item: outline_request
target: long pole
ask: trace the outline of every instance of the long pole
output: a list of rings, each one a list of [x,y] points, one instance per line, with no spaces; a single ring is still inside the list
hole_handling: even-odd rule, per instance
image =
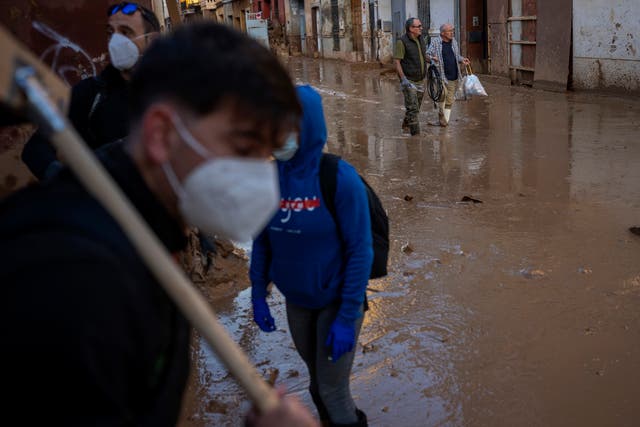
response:
[[[52,102],[38,79],[32,67],[24,66],[15,70],[15,79],[18,87],[24,92],[29,109],[50,132],[52,142],[87,190],[98,200],[120,225],[158,281],[173,300],[185,316],[207,341],[218,357],[243,388],[260,411],[266,411],[275,407],[279,399],[276,393],[261,377],[246,355],[234,341],[229,337],[210,306],[177,266],[157,237],[79,136],[75,130],[60,113]]]

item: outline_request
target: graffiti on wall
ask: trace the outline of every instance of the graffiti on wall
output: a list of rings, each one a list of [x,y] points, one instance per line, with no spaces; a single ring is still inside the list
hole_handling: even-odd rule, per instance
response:
[[[79,45],[60,34],[45,24],[37,21],[32,22],[33,28],[46,37],[50,39],[53,43],[44,50],[40,57],[42,61],[50,65],[51,69],[57,74],[70,86],[69,78],[71,73],[73,77],[85,78],[95,76],[97,72],[94,61],[88,53]],[[75,64],[71,64],[63,59],[70,53],[77,59]]]

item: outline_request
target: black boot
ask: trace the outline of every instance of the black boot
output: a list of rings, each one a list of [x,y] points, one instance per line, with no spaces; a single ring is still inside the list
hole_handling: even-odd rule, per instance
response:
[[[359,420],[354,423],[347,424],[343,424],[331,423],[328,425],[331,427],[368,427],[368,425],[367,418],[365,413],[359,409],[356,409],[356,414]]]
[[[415,124],[411,124],[413,125],[410,125],[410,133],[412,136],[417,135],[420,133],[419,125]]]
[[[407,118],[404,118],[402,124],[402,131],[405,133],[409,133],[409,125],[406,119]]]

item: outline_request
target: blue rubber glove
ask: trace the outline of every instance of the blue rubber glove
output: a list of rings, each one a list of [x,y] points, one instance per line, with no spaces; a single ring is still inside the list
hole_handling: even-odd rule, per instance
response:
[[[331,348],[332,356],[332,360],[335,364],[343,354],[350,352],[354,349],[355,341],[355,326],[351,323],[347,324],[336,319],[331,326],[325,345]]]
[[[274,319],[271,315],[270,310],[266,301],[264,298],[259,299],[252,299],[254,318],[255,323],[259,326],[262,331],[267,332],[271,332],[276,330]]]
[[[416,90],[417,89],[415,85],[409,81],[406,77],[402,77],[401,82],[401,87],[404,88]]]

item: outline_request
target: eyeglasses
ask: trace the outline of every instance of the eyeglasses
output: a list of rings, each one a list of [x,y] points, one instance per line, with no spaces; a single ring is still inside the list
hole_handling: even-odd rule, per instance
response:
[[[113,5],[109,7],[107,12],[107,16],[112,16],[119,12],[120,12],[126,15],[131,15],[139,10],[144,20],[153,25],[154,21],[153,17],[149,17],[149,11],[136,3],[132,2],[121,2],[121,3]]]
[[[422,25],[419,25],[415,26],[413,25],[410,27],[415,28],[422,28]]]

